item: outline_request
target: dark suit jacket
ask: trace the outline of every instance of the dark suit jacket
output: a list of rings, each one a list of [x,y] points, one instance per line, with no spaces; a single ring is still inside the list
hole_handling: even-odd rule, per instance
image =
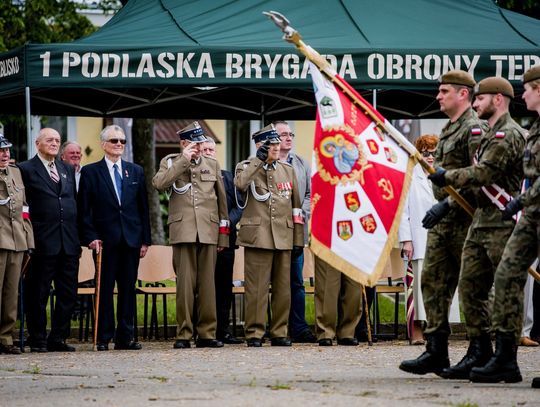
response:
[[[115,246],[124,241],[131,248],[140,248],[143,244],[147,245],[151,244],[149,216],[146,185],[142,167],[132,163],[122,160],[122,201],[120,205],[104,158],[98,162],[82,166],[78,197],[79,227],[81,241],[83,245],[87,245],[94,240],[98,239],[102,240],[104,248]]]
[[[236,226],[240,219],[242,215],[242,211],[237,205],[235,198],[235,191],[234,180],[233,176],[231,172],[226,170],[221,171],[225,188],[227,199],[227,205],[230,224],[229,248],[234,250],[236,246],[236,234],[237,236]],[[243,201],[240,194],[236,194],[239,205],[243,205]]]
[[[25,188],[35,240],[35,253],[39,255],[53,256],[58,254],[63,249],[67,255],[78,255],[80,251],[80,244],[77,229],[77,218],[76,187],[73,167],[65,164],[59,160],[54,160],[60,179],[59,185],[55,184],[51,179],[47,170],[37,155],[35,157],[18,165],[21,171]]]

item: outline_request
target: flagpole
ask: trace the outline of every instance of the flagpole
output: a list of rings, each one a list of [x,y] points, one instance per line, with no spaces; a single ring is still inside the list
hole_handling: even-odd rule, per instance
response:
[[[340,81],[336,79],[336,72],[324,57],[311,47],[303,42],[298,31],[291,27],[287,18],[280,13],[275,11],[271,11],[262,13],[270,18],[284,33],[283,39],[295,45],[299,51],[318,67],[321,72],[331,81],[341,89],[343,93],[347,95],[353,103],[359,107],[373,122],[390,136],[412,157],[430,174],[435,173],[435,169],[428,164],[423,158],[419,151],[404,137],[390,125],[381,120],[373,111],[348,88]],[[445,186],[444,189],[452,198],[457,203],[472,217],[475,210],[452,186]],[[540,274],[529,266],[528,272],[538,281],[540,281]]]

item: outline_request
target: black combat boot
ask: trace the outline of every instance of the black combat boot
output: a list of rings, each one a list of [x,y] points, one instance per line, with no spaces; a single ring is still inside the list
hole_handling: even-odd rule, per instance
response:
[[[471,369],[470,378],[471,382],[492,383],[497,383],[503,381],[507,383],[514,383],[522,381],[522,377],[517,362],[517,348],[515,335],[511,333],[505,333],[497,332],[496,339],[495,354],[484,367],[475,367]]]
[[[493,351],[489,334],[486,333],[477,337],[471,337],[468,349],[466,354],[462,359],[462,360],[455,365],[445,369],[441,372],[440,376],[447,379],[469,379],[470,372],[473,367],[482,367],[490,360],[493,355]]]
[[[416,359],[402,361],[399,367],[402,370],[410,373],[423,375],[429,373],[434,373],[438,375],[446,368],[450,366],[448,354],[448,334],[436,333],[427,336],[426,351],[423,353]]]

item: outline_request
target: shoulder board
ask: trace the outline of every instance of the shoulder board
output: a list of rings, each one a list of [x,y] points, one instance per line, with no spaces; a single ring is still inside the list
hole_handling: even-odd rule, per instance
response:
[[[212,161],[217,161],[217,160],[216,158],[205,155],[202,155],[202,157],[204,157],[205,159],[214,160]]]
[[[497,139],[501,139],[505,138],[506,134],[504,131],[500,131],[496,132],[494,137]]]
[[[482,129],[479,127],[472,127],[470,131],[472,135],[481,135],[482,133]]]
[[[161,160],[164,160],[173,159],[181,155],[180,153],[172,153],[174,154],[170,154],[166,156]]]
[[[12,163],[9,163],[8,166],[14,168],[18,168],[16,164]]]
[[[279,163],[284,165],[287,166],[292,167],[292,164],[289,163],[285,161],[278,161]]]

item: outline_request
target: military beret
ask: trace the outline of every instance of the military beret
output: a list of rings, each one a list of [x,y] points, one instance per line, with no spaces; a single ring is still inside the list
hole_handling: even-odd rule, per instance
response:
[[[475,95],[488,94],[497,94],[499,93],[510,98],[514,98],[514,93],[513,88],[509,81],[504,78],[500,77],[489,77],[480,81],[475,87],[474,91]]]
[[[203,130],[197,121],[195,121],[183,129],[176,131],[181,140],[186,140],[190,141],[194,143],[201,143],[207,141],[207,139],[204,134]]]
[[[4,135],[0,133],[0,148],[8,148],[12,147],[12,143],[7,140],[4,136]]]
[[[277,133],[273,124],[269,124],[252,135],[252,139],[255,143],[264,142],[268,139],[271,144],[277,144],[281,142],[281,141]]]
[[[454,85],[465,86],[473,88],[476,83],[473,77],[468,73],[464,71],[460,70],[451,70],[442,75],[439,79],[440,84],[447,84]]]
[[[523,76],[523,82],[524,84],[532,81],[540,79],[540,65],[536,65],[528,70],[527,71]]]

